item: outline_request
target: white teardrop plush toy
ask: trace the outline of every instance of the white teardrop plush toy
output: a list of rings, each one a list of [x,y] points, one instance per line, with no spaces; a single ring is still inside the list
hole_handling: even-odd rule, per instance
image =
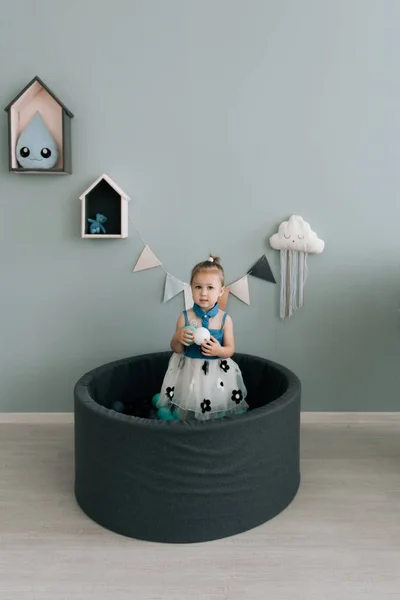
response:
[[[195,330],[194,335],[194,342],[198,345],[202,345],[204,341],[209,340],[211,336],[210,337],[210,333],[208,329],[204,327],[200,327]]]
[[[57,144],[49,129],[44,122],[38,110],[32,119],[21,133],[16,146],[16,157],[20,166],[25,169],[50,169],[56,166],[59,156],[59,152]]]

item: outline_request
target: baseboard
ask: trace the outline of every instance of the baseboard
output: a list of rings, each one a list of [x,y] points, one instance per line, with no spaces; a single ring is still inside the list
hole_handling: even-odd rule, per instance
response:
[[[64,423],[69,424],[74,422],[74,413],[58,413],[54,412],[40,413],[0,413],[0,423],[16,423],[39,424],[62,424]]]
[[[301,423],[332,423],[343,424],[347,423],[351,424],[360,423],[400,423],[400,412],[321,412],[310,412],[301,412]]]
[[[336,423],[340,424],[347,423],[381,423],[400,422],[400,412],[316,412],[301,412],[301,422],[305,424],[310,423]],[[53,412],[43,413],[0,413],[0,423],[54,424],[72,424],[74,420],[74,413],[57,413]]]

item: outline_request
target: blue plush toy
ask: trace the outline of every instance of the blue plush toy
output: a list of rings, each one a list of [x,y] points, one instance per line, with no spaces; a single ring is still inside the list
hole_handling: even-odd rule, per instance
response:
[[[157,409],[156,418],[162,420],[179,420],[179,415],[176,407],[172,408],[172,409],[168,406],[166,401],[163,401],[160,397],[160,393],[158,393],[153,396],[152,401],[153,406]]]
[[[106,231],[102,223],[106,222],[108,218],[103,215],[103,214],[98,213],[96,214],[96,218],[95,220],[91,219],[88,219],[88,222],[91,223],[90,228],[90,232],[91,234],[95,234],[106,233]]]

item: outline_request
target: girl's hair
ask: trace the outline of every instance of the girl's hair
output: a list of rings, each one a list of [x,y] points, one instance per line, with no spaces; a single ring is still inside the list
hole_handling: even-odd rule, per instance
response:
[[[224,286],[224,270],[220,262],[220,258],[215,256],[210,255],[208,259],[199,263],[194,266],[192,270],[190,284],[192,284],[195,277],[200,271],[212,271],[217,272],[220,276],[221,281],[221,285]]]

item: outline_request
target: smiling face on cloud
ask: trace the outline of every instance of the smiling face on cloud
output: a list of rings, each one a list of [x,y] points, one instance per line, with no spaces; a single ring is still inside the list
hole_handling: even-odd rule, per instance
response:
[[[308,222],[304,221],[302,217],[293,214],[288,220],[281,223],[277,233],[270,237],[270,243],[271,247],[277,250],[294,250],[300,252],[314,253],[318,254],[323,251],[325,244],[323,240],[319,239],[316,233],[312,231]]]
[[[57,144],[43,120],[39,112],[36,112],[34,117],[28,124],[19,137],[16,147],[16,159],[21,167],[29,169],[48,169],[54,167],[58,161],[59,153]]]

